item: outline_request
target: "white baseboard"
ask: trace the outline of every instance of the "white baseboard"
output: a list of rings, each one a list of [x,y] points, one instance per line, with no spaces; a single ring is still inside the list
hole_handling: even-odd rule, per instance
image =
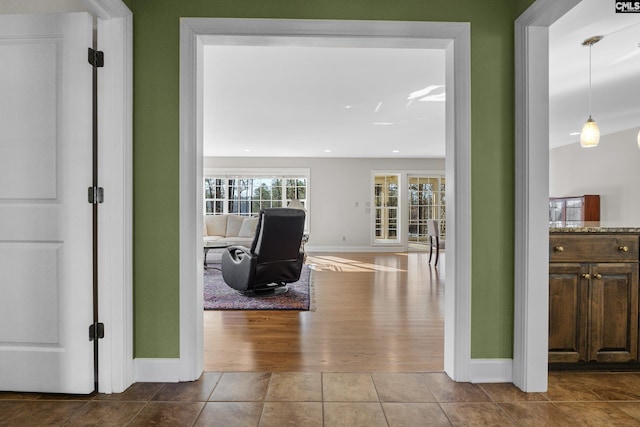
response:
[[[469,367],[470,377],[470,381],[473,383],[512,383],[513,359],[471,359]]]
[[[172,359],[152,358],[136,358],[134,361],[134,382],[177,382],[181,381],[181,362],[179,358]]]

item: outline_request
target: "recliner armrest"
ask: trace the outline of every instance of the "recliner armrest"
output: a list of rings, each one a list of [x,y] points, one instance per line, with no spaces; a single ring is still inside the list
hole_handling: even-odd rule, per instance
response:
[[[242,291],[246,290],[253,281],[255,273],[255,266],[256,258],[250,252],[248,248],[241,246],[232,246],[223,251],[221,262],[221,268],[224,281],[232,288]]]

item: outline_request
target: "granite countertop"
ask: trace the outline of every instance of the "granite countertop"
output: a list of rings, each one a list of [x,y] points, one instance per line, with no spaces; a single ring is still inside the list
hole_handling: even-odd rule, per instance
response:
[[[549,222],[549,232],[552,233],[640,233],[640,226],[619,226],[612,224],[608,224],[604,222],[574,222],[570,223],[556,222]]]

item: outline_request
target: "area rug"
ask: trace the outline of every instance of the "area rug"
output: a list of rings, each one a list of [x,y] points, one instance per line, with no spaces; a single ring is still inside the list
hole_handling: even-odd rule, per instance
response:
[[[288,291],[282,295],[253,297],[245,296],[228,286],[223,279],[219,264],[208,263],[208,268],[204,270],[204,279],[203,283],[204,293],[204,310],[288,310],[313,311],[311,269],[309,265],[304,265],[299,281],[287,285]]]

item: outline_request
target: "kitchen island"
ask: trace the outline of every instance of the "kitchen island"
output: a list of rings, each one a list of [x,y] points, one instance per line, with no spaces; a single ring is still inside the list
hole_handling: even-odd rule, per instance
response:
[[[640,248],[640,227],[621,227],[598,223],[586,223],[568,226],[551,222],[549,244],[549,364],[573,364],[584,367],[605,364],[621,364],[638,362],[638,324],[639,318],[638,299]]]

